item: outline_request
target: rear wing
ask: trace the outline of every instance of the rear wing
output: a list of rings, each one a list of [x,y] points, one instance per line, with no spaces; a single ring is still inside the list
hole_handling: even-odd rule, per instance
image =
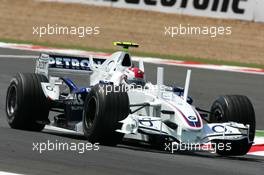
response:
[[[45,75],[47,78],[49,74],[49,70],[54,70],[60,72],[73,72],[91,73],[94,65],[100,65],[107,59],[102,57],[101,58],[97,57],[93,58],[93,56],[84,57],[78,56],[59,55],[51,54],[45,54],[41,53],[39,58],[37,58],[35,70],[35,73]]]
[[[123,47],[123,51],[128,52],[128,50],[130,47],[134,47],[135,48],[139,47],[139,44],[131,42],[113,42],[113,45],[118,46],[119,46]]]

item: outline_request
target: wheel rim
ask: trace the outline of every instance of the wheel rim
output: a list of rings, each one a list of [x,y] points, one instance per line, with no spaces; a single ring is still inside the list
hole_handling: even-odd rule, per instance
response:
[[[95,118],[97,107],[97,101],[95,97],[93,97],[90,99],[89,100],[87,104],[88,107],[87,108],[85,119],[85,122],[86,128],[91,128],[93,124]]]
[[[17,108],[17,90],[15,86],[13,86],[15,85],[11,86],[8,92],[7,101],[7,109],[8,117],[11,118],[15,112]]]
[[[214,116],[217,122],[218,121],[219,122],[223,120],[223,114],[221,110],[220,109],[216,109],[214,113]]]

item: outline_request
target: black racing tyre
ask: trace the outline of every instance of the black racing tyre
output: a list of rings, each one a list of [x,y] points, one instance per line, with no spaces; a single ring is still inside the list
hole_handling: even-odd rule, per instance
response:
[[[40,131],[46,126],[40,121],[48,121],[49,109],[47,98],[45,96],[41,86],[41,82],[48,82],[48,79],[43,75],[36,74],[32,73],[18,73],[11,81],[7,91],[6,102],[6,109],[7,121],[11,128],[18,129],[34,131]]]
[[[104,85],[98,84],[93,87],[87,96],[85,102],[83,114],[83,129],[85,135],[91,143],[99,143],[105,145],[115,146],[122,141],[124,134],[116,132],[116,129],[120,129],[122,124],[118,122],[124,119],[128,116],[130,110],[129,105],[129,100],[127,92],[123,91],[114,91],[114,88],[118,88],[121,86]]]
[[[216,152],[221,155],[228,156],[244,155],[248,152],[252,145],[253,139],[254,141],[255,131],[255,114],[253,106],[251,102],[248,98],[248,97],[240,95],[224,95],[226,96],[221,96],[215,100],[211,107],[211,112],[209,120],[210,123],[218,123],[227,122],[231,121],[244,124],[248,124],[250,126],[249,137],[249,142],[248,139],[247,139],[232,141],[222,141],[218,140],[214,141],[217,143],[221,143],[225,144],[228,142],[231,146],[227,149],[220,150],[216,149]]]

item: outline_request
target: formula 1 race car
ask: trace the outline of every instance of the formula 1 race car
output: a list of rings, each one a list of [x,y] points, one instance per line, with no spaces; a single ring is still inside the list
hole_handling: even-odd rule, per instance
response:
[[[238,95],[227,95],[218,97],[213,103],[210,110],[201,109],[192,105],[193,99],[188,94],[191,70],[187,71],[185,87],[167,86],[163,84],[163,67],[158,67],[157,72],[157,84],[146,81],[143,60],[139,61],[139,66],[134,68],[127,48],[132,47],[138,47],[138,44],[127,42],[114,42],[118,46],[123,46],[123,50],[114,53],[106,58],[91,56],[87,57],[50,54],[41,54],[36,63],[35,73],[19,73],[12,79],[7,91],[6,102],[6,109],[7,119],[11,128],[35,131],[40,131],[44,129],[45,125],[49,125],[74,131],[85,135],[91,143],[98,143],[106,145],[117,145],[125,138],[144,142],[154,146],[159,146],[164,149],[166,145],[187,144],[202,145],[211,144],[218,154],[227,156],[247,154],[254,140],[255,130],[255,113],[251,102],[246,96]],[[86,87],[78,87],[71,79],[64,76],[51,76],[51,71],[77,75],[82,73],[90,81]],[[48,115],[51,110],[54,116]]]

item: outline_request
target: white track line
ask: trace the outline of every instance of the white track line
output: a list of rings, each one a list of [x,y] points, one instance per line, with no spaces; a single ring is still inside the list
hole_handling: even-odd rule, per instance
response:
[[[264,144],[264,137],[260,137],[256,136],[254,139],[254,144]]]
[[[264,70],[259,68],[242,67],[238,66],[218,65],[209,64],[201,63],[198,64],[186,61],[169,60],[165,59],[148,57],[132,57],[133,60],[144,59],[144,62],[147,62],[155,64],[172,65],[174,66],[189,67],[201,69],[214,70],[223,71],[234,72],[251,74],[260,75],[264,75]],[[0,42],[0,48],[3,48],[21,50],[33,51],[42,52],[47,52],[63,54],[76,55],[90,55],[97,54],[94,52],[90,52],[82,50],[66,49],[51,48],[42,46],[36,46],[28,44],[22,44],[8,43]],[[25,58],[27,57],[23,57],[21,58]]]
[[[0,58],[20,58],[25,59],[32,58],[33,59],[39,57],[35,55],[0,55]]]
[[[264,151],[258,151],[254,152],[246,153],[249,155],[262,156],[264,156]]]
[[[22,175],[24,174],[13,173],[4,171],[0,171],[0,175]]]

